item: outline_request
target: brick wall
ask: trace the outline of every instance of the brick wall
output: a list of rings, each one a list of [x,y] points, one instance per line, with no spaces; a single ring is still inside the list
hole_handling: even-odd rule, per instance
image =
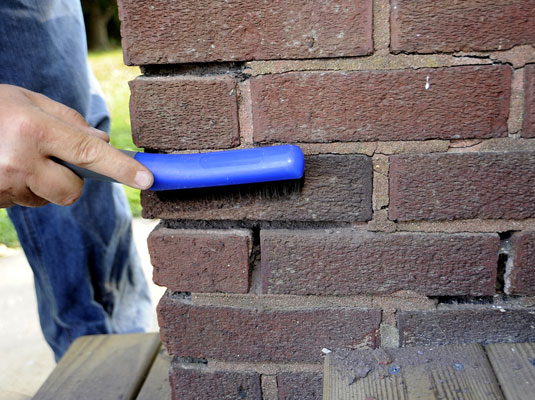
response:
[[[532,0],[499,1],[395,0],[302,0],[261,2],[250,0],[207,1],[121,0],[120,7],[125,63],[141,66],[143,76],[132,81],[131,113],[134,139],[138,145],[159,152],[203,151],[287,143],[299,144],[306,156],[305,178],[300,182],[142,194],[144,217],[162,219],[148,240],[156,283],[169,288],[158,307],[162,341],[174,359],[169,373],[174,399],[320,399],[322,390],[322,348],[351,348],[406,345],[535,340],[535,282],[535,8]]]

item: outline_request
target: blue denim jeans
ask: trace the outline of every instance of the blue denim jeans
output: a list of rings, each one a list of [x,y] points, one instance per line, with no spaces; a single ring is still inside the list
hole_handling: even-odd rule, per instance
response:
[[[108,333],[124,333],[144,331],[151,326],[153,311],[147,284],[142,273],[138,256],[134,247],[131,228],[131,216],[124,191],[120,185],[93,181],[86,181],[82,196],[74,205],[67,207],[50,205],[40,208],[10,207],[8,213],[15,226],[21,243],[34,274],[40,321],[45,338],[52,348],[57,360],[61,357],[73,340],[82,335]],[[72,0],[1,0],[0,5],[0,82],[20,86],[46,95],[78,111],[95,127],[107,131],[109,127],[109,116],[101,91],[88,66],[83,18],[79,2]]]
[[[121,185],[92,181],[86,181],[82,197],[73,206],[63,207],[51,204],[41,208],[11,207],[7,211],[15,226],[22,246],[33,271],[41,326],[45,337],[58,360],[77,337],[92,334],[143,332],[151,325],[153,312],[147,285],[142,272],[132,237],[130,212]]]

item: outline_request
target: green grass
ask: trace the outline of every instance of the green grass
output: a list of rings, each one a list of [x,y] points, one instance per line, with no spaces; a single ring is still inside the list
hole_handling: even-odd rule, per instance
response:
[[[128,67],[123,64],[121,48],[113,50],[89,53],[89,61],[101,85],[111,114],[111,144],[118,148],[130,150],[137,150],[132,141],[128,106],[130,94],[128,82],[140,74],[138,67]],[[0,242],[9,247],[15,247],[19,245],[15,231],[4,209],[0,209]],[[134,216],[141,216],[141,208],[139,200],[139,191],[125,186],[125,190]]]
[[[18,247],[19,245],[17,235],[13,226],[9,218],[5,209],[0,209],[0,243],[1,243],[9,247]]]
[[[89,54],[89,61],[94,72],[102,87],[111,115],[111,130],[110,135],[112,145],[118,148],[129,150],[139,150],[133,143],[131,133],[129,110],[129,105],[130,91],[128,85],[128,81],[132,80],[140,74],[139,67],[128,67],[123,64],[122,50],[118,48],[113,50],[100,52],[94,52]],[[141,216],[141,208],[139,198],[139,190],[125,186],[125,190],[134,216]]]

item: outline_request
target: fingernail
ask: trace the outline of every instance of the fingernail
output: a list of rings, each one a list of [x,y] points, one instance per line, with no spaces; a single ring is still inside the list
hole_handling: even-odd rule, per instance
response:
[[[150,173],[143,171],[138,171],[136,174],[135,178],[135,182],[136,186],[140,189],[149,189],[152,184],[152,177]]]

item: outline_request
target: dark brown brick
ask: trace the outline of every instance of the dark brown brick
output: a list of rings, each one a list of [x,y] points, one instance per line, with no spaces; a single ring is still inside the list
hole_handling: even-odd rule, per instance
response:
[[[130,82],[131,94],[130,105],[133,137],[136,146],[156,149],[207,149],[228,148],[239,145],[239,137],[236,92],[236,82],[230,76],[214,77],[175,76],[171,77],[140,77]]]
[[[278,396],[278,400],[321,400],[323,397],[323,374],[319,373],[282,373],[277,376]]]
[[[353,1],[349,0],[327,0],[320,3],[306,0],[261,2],[254,0],[234,0],[219,2],[204,0],[186,0],[180,1],[154,0],[149,2],[136,0],[120,0],[119,7],[121,22],[122,43],[126,63],[131,65],[154,64],[173,64],[189,62],[223,61],[339,57],[369,54],[373,51],[372,34],[372,0]]]
[[[168,287],[171,291],[247,293],[249,284],[249,257],[252,245],[251,232],[246,230],[193,230],[160,228],[152,232],[148,239],[148,247],[153,267],[153,279],[156,284]]]
[[[532,0],[496,1],[464,0],[460,2],[448,0],[423,0],[419,1],[403,0],[391,0],[391,49],[395,52],[414,52],[421,53],[493,50],[506,50],[518,45],[535,44],[535,8]]]
[[[219,307],[197,306],[167,294],[161,300],[158,306],[158,317],[162,341],[170,354],[182,357],[209,358],[232,361],[241,361],[321,362],[321,348],[352,347],[359,345],[377,346],[381,311],[374,309],[345,308],[341,309],[247,309],[235,307]]]
[[[398,312],[398,326],[400,334],[400,342],[401,346],[424,345],[437,345],[457,343],[485,343],[508,342],[526,342],[535,341],[535,309],[520,309],[494,308],[490,306],[451,306],[444,310],[417,312]]]
[[[510,287],[506,289],[509,294],[516,294],[535,295],[535,232],[526,232],[514,234],[512,239],[513,253],[513,266],[510,277]]]
[[[511,83],[511,68],[507,66],[462,67],[412,70],[336,72],[299,72],[253,77],[251,81],[254,138],[256,142],[313,142],[387,140],[413,140],[502,137],[506,135]]]
[[[332,221],[365,221],[371,219],[372,166],[370,157],[359,155],[321,155],[306,157],[304,182],[299,182],[247,185],[239,187],[213,188],[197,190],[187,190],[168,192],[142,192],[143,216],[147,218],[183,219],[194,220],[212,219],[219,220]]]
[[[389,215],[391,219],[402,221],[419,220],[440,220],[477,218],[496,219],[521,219],[535,217],[535,153],[525,152],[516,153],[483,153],[408,155],[393,156],[390,160],[390,208]]]
[[[263,292],[276,294],[323,295],[340,295],[390,293],[401,290],[411,290],[427,296],[478,295],[493,295],[495,290],[496,269],[500,238],[494,234],[416,234],[412,233],[384,234],[345,229],[336,231],[316,230],[261,230]]]
[[[524,117],[523,132],[522,137],[535,138],[535,65],[529,65],[525,67],[524,84],[525,101],[524,104]]]
[[[207,399],[230,400],[241,399],[262,400],[260,374],[252,372],[223,372],[219,371],[213,372],[197,368],[192,369],[183,367],[179,362],[173,360],[169,373],[173,400],[196,400]]]

